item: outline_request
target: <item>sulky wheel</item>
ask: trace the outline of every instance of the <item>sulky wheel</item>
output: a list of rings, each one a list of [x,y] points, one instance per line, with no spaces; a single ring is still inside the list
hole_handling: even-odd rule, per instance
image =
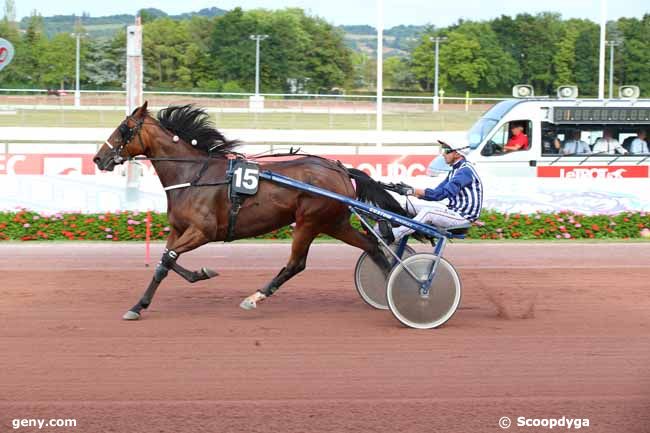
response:
[[[403,324],[410,327],[420,329],[428,329],[435,328],[443,324],[452,317],[459,305],[461,297],[461,284],[458,274],[452,265],[443,258],[440,258],[428,294],[424,296],[421,292],[420,282],[427,279],[436,259],[435,255],[428,253],[417,253],[404,260],[402,264],[395,267],[388,277],[386,294],[389,308],[395,317]],[[415,281],[413,277],[405,270],[406,266],[420,281]]]
[[[362,299],[371,306],[378,309],[388,309],[386,294],[386,274],[372,260],[365,251],[359,258],[355,268],[355,286]],[[415,251],[407,245],[401,259],[414,255]],[[385,252],[392,264],[395,260],[389,253]],[[393,251],[397,251],[397,245],[390,245]]]

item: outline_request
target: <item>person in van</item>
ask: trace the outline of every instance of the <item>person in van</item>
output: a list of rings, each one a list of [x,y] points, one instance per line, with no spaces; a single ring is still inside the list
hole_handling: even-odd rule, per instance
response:
[[[611,129],[604,129],[602,138],[597,139],[593,146],[592,150],[594,154],[610,154],[612,155],[616,153],[625,154],[629,152],[623,148],[617,139],[613,137],[613,133]]]
[[[643,129],[637,130],[637,136],[632,141],[630,147],[630,153],[635,154],[646,154],[650,153],[648,148],[647,139],[647,131]]]
[[[570,132],[569,137],[564,143],[561,150],[561,154],[566,155],[586,154],[590,154],[591,150],[589,146],[586,142],[581,140],[581,130],[574,130]]]
[[[529,141],[528,137],[525,133],[524,123],[519,122],[511,122],[510,129],[511,135],[508,141],[504,147],[504,152],[511,152],[524,150],[528,150],[529,146]]]
[[[560,153],[562,145],[560,141],[557,137],[557,132],[551,129],[543,130],[542,139],[542,154],[547,155],[555,155]]]

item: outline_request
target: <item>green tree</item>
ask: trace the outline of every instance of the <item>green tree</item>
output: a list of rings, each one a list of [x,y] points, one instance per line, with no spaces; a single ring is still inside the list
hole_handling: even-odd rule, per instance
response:
[[[599,33],[599,27],[595,23],[587,22],[589,24],[583,29],[582,29],[576,39],[575,46],[575,65],[574,70],[575,82],[579,89],[581,95],[588,95],[595,96],[597,93],[598,67]]]
[[[574,25],[566,25],[563,34],[556,44],[556,52],[553,60],[555,75],[554,83],[555,87],[575,83],[576,44],[579,34],[578,30]]]
[[[46,46],[47,41],[43,35],[43,18],[34,10],[28,20],[27,28],[21,37],[15,24],[10,22],[5,18],[0,25],[0,37],[4,37],[14,45],[15,51],[15,56],[11,66],[3,70],[1,76],[2,82],[11,84],[12,86],[32,88],[41,85],[40,80],[42,72],[39,61]]]
[[[188,21],[177,22],[169,18],[160,18],[143,25],[143,44],[144,78],[145,82],[149,87],[158,88],[190,89],[193,87],[191,65],[188,61],[188,53],[195,53],[194,43],[190,40],[188,30]]]
[[[259,10],[244,11],[237,8],[216,19],[212,36],[211,52],[220,78],[224,81],[237,81],[241,87],[250,91],[254,90],[255,58],[255,41],[250,39],[251,34],[265,34],[270,36],[260,44],[260,67],[261,87],[263,92],[284,92],[288,90],[288,79],[294,79],[303,82],[309,91],[326,91],[333,87],[342,85],[353,69],[349,50],[344,46],[342,33],[328,23],[320,19],[307,16],[302,10],[293,8],[275,11]]]
[[[74,37],[66,33],[59,33],[50,40],[43,39],[38,43],[43,46],[40,50],[41,53],[38,59],[39,69],[42,73],[39,81],[42,86],[50,87],[73,88],[75,77],[76,45],[76,41]],[[84,65],[87,49],[82,42],[81,46],[80,59]],[[82,71],[80,79],[83,79],[83,69]]]
[[[648,66],[648,53],[650,53],[650,14],[645,14],[642,19],[632,18],[622,18],[618,20],[617,27],[622,34],[624,43],[618,48],[620,58],[623,60],[618,63],[620,73],[617,75],[621,83],[640,86],[643,95],[647,96],[650,92],[650,69]]]
[[[384,62],[384,66],[383,70],[384,76],[384,87],[388,89],[404,89],[402,90],[412,89],[417,83],[415,76],[411,70],[411,68],[407,59],[396,57],[389,57]]]
[[[497,34],[488,24],[463,21],[449,29],[446,35],[449,39],[440,46],[439,62],[440,84],[443,88],[457,92],[463,92],[467,90],[488,92],[503,91],[511,86],[518,80],[520,73],[518,66],[510,54],[503,50],[499,45]],[[430,39],[431,33],[422,35],[421,44],[413,51],[413,72],[425,90],[431,89],[435,67],[435,59],[434,44]]]
[[[123,74],[121,74],[123,60],[119,56],[114,55],[112,41],[105,39],[89,39],[83,42],[88,43],[85,61],[83,65],[85,87],[108,88],[106,87],[119,88],[124,80]]]

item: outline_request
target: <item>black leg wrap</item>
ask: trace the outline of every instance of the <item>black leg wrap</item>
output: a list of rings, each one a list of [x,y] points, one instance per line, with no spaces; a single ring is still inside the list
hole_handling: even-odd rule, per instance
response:
[[[161,260],[156,267],[154,274],[154,279],[156,282],[160,282],[168,275],[169,269],[173,267],[178,257],[177,252],[165,250]]]
[[[176,259],[179,256],[173,251],[169,251],[165,250],[161,260],[156,267],[153,277],[142,298],[129,310],[135,313],[140,313],[141,310],[148,308],[161,281],[167,276],[170,267],[174,264]]]
[[[278,287],[270,284],[259,290],[257,291],[268,297],[269,297],[273,295],[278,289],[280,287]]]
[[[282,278],[283,274],[286,272],[287,268],[283,267],[275,277],[264,287],[258,291],[268,297],[273,295],[279,288],[282,283],[286,281],[286,278]]]
[[[166,267],[161,263],[159,263],[156,267],[154,274],[154,280],[157,282],[161,282],[167,275],[169,270],[170,269]]]

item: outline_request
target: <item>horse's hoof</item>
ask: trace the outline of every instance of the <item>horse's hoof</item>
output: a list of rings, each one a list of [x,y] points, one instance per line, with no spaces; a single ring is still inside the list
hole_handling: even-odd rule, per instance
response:
[[[209,279],[215,277],[219,275],[218,272],[215,271],[208,268],[203,267],[202,270],[203,274]]]
[[[244,299],[240,304],[240,308],[247,310],[252,310],[256,308],[258,302],[263,301],[267,296],[258,291]]]
[[[255,301],[247,298],[240,303],[240,308],[241,308],[248,311],[255,309],[257,305]]]
[[[129,310],[123,316],[123,320],[127,320],[131,321],[134,320],[138,320],[142,317],[141,316],[140,314]]]

